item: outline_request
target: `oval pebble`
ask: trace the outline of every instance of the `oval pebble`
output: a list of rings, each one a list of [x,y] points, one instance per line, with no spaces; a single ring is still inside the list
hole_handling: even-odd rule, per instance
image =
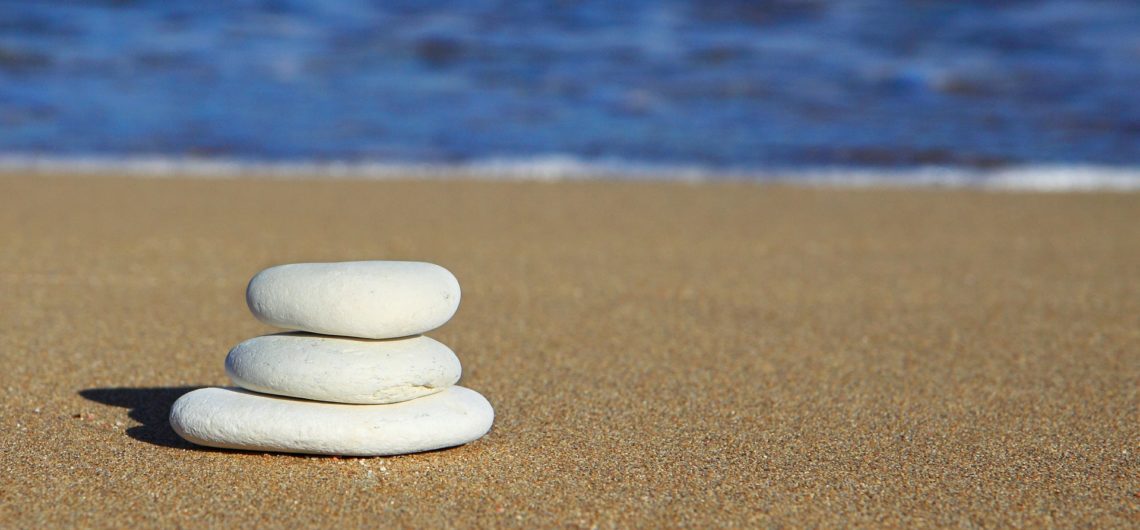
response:
[[[248,306],[253,314],[264,323],[283,328],[324,334],[376,339],[395,338],[417,335],[443,325],[455,314],[460,301],[460,287],[455,277],[447,269],[431,263],[398,261],[360,261],[356,262],[290,264],[271,267],[260,272],[251,279],[246,294]]]
[[[181,437],[194,444],[229,449],[354,456],[383,456],[426,451],[465,444],[481,437],[489,431],[494,417],[493,409],[487,400],[477,392],[460,386],[453,386],[441,392],[415,400],[385,405],[350,405],[316,402],[258,394],[235,388],[204,388],[185,394],[173,404],[169,423]]]
[[[461,376],[461,362],[446,345],[425,336],[384,340],[371,340],[321,336],[304,333],[284,333],[258,337],[241,342],[229,352],[225,362],[226,372],[236,385],[253,391],[322,401],[356,404],[387,404],[418,398],[441,391],[455,384]]]

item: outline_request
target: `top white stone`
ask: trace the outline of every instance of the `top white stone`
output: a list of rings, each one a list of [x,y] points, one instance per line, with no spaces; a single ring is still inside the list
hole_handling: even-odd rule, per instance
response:
[[[447,269],[431,263],[395,261],[361,261],[355,262],[290,264],[271,267],[260,272],[251,279],[246,292],[247,303],[252,313],[261,321],[277,327],[323,334],[375,339],[397,338],[420,334],[443,325],[455,314],[460,301],[460,288],[457,280]]]

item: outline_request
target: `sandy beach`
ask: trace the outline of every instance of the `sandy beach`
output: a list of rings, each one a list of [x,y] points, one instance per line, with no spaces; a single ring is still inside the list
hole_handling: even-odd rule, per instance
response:
[[[987,193],[967,190],[839,190],[738,184],[410,182],[141,179],[136,178],[0,175],[0,470],[1,527],[552,527],[1129,527],[1140,523],[1140,194]],[[464,362],[462,384],[481,391],[497,409],[489,435],[465,447],[390,458],[332,458],[208,450],[180,441],[165,421],[172,401],[194,387],[228,385],[221,362],[233,344],[274,330],[254,320],[244,305],[244,285],[257,270],[280,262],[401,259],[432,261],[452,270],[463,285],[463,302],[452,322],[428,335],[450,345]]]

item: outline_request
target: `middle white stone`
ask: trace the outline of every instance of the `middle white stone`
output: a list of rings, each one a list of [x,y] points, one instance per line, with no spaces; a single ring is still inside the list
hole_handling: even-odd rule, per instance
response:
[[[226,372],[237,386],[258,392],[322,401],[355,404],[381,404],[401,402],[436,393],[455,384],[461,376],[461,365],[455,354],[446,345],[425,336],[385,340],[374,340],[319,336],[305,333],[284,333],[253,338],[239,344],[230,351],[225,362]]]

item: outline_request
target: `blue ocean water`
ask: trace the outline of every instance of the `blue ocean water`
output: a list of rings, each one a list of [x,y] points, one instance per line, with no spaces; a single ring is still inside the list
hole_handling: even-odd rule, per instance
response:
[[[558,156],[585,162],[709,168],[715,170],[821,167],[903,168],[925,166],[988,168],[1041,164],[1140,165],[1140,1],[703,0],[699,1],[279,0],[208,2],[153,0],[88,1],[0,0],[0,153],[39,157],[122,157],[155,156],[282,162],[340,161],[451,164]]]

